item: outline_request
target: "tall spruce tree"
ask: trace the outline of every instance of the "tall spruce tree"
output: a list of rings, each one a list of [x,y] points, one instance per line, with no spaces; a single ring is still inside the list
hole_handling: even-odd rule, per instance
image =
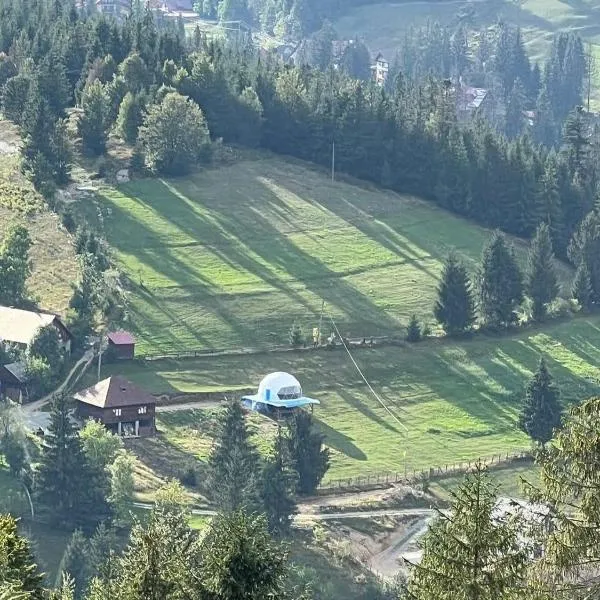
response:
[[[545,222],[538,227],[529,252],[526,280],[526,292],[533,301],[532,310],[532,315],[535,320],[541,320],[547,315],[547,305],[557,297],[560,291],[554,260],[554,256],[549,226]]]
[[[314,493],[329,467],[330,454],[329,449],[323,447],[325,436],[314,428],[311,415],[301,410],[295,414],[288,424],[287,445],[292,464],[298,476],[298,493],[305,495]]]
[[[45,596],[43,589],[43,577],[40,573],[33,557],[29,541],[19,533],[16,519],[7,514],[0,514],[0,592],[12,588],[15,593],[15,598],[21,598],[29,600],[43,600]],[[24,596],[19,596],[17,592],[22,592]],[[10,594],[6,600],[12,600]]]
[[[65,577],[70,577],[73,583],[74,598],[77,600],[81,599],[88,585],[91,572],[88,562],[88,541],[80,530],[75,530],[70,539],[65,550],[59,566],[55,587],[58,588]]]
[[[475,320],[475,303],[470,279],[466,268],[453,251],[448,257],[443,269],[441,282],[438,291],[438,297],[434,309],[434,315],[449,336],[465,333],[471,329]]]
[[[553,443],[546,446],[539,456],[541,488],[529,490],[532,500],[552,507],[552,528],[547,539],[541,566],[543,570],[546,595],[541,598],[596,598],[600,593],[600,583],[597,576],[597,566],[600,562],[600,524],[598,499],[600,495],[600,480],[596,465],[600,464],[600,397],[590,399],[571,409],[561,429],[556,434]]]
[[[109,103],[107,94],[104,87],[100,81],[95,81],[85,88],[82,97],[82,113],[77,125],[77,129],[82,141],[82,145],[85,152],[94,155],[99,155],[104,153],[106,149],[107,133],[109,124],[108,119],[108,107]]]
[[[259,505],[260,457],[249,439],[249,435],[241,405],[238,401],[230,401],[220,419],[219,431],[208,461],[209,471],[209,484],[215,501],[222,511],[231,512],[244,508],[251,511]]]
[[[593,292],[589,272],[585,263],[582,263],[577,269],[572,286],[572,295],[574,299],[576,299],[582,309],[587,310],[591,309]]]
[[[523,278],[512,248],[501,233],[495,232],[484,250],[480,272],[480,308],[486,324],[493,326],[507,326],[516,320],[516,312],[523,299]]]
[[[209,529],[200,546],[203,558],[199,571],[204,594],[200,596],[217,600],[235,600],[279,598],[285,597],[284,587],[287,570],[287,550],[269,536],[264,517],[251,516],[241,510],[234,513],[219,515],[211,522]]]
[[[71,420],[69,407],[66,397],[60,395],[53,400],[49,435],[45,437],[40,466],[35,483],[36,496],[52,523],[60,527],[71,528],[80,527],[85,531],[92,531],[98,523],[110,516],[110,511],[107,499],[109,484],[106,473],[92,467],[86,457],[82,443]]]
[[[297,476],[292,467],[288,454],[288,449],[279,428],[274,448],[274,455],[266,461],[262,475],[262,489],[261,494],[269,530],[272,534],[279,537],[285,535],[289,532],[293,516],[296,511],[296,503],[294,498]]]
[[[528,384],[526,390],[525,402],[520,415],[519,426],[524,431],[535,441],[544,444],[552,438],[553,431],[560,426],[562,415],[562,410],[559,399],[559,392],[553,381],[543,358],[541,358],[538,369]]]
[[[4,235],[0,248],[0,304],[18,307],[24,303],[26,296],[26,282],[31,272],[31,264],[29,258],[29,252],[33,244],[28,229],[21,225],[15,223],[8,228]]]
[[[497,487],[493,485],[484,467],[477,463],[473,473],[467,475],[453,496],[450,514],[440,514],[420,543],[423,553],[420,564],[412,566],[408,587],[409,597],[415,600],[512,600],[517,597],[514,593],[525,583],[525,567],[527,560],[527,549],[518,541],[518,525],[510,520],[495,519],[493,515],[497,498]]]

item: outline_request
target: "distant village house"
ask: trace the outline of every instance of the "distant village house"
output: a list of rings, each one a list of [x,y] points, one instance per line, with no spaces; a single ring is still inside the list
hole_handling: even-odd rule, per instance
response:
[[[100,422],[110,431],[120,436],[127,437],[141,437],[155,434],[155,417],[156,399],[151,394],[140,388],[121,376],[112,376],[74,395],[77,405],[77,415],[84,420],[91,418]]]
[[[371,68],[373,80],[377,85],[382,87],[385,86],[389,73],[389,63],[380,52],[375,59],[375,64]]]
[[[458,119],[463,122],[478,116],[483,116],[490,117],[489,113],[492,104],[491,99],[491,95],[489,91],[485,89],[466,86],[461,83],[456,91],[457,113]]]

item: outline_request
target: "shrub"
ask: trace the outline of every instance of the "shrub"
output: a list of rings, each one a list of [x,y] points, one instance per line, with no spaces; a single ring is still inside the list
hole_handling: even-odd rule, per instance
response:
[[[300,326],[295,322],[289,332],[289,341],[291,346],[296,348],[302,346],[304,342],[304,338],[302,330]]]
[[[420,323],[419,322],[417,316],[413,314],[411,318],[407,329],[406,340],[411,343],[419,342],[422,336]]]
[[[189,467],[180,474],[178,478],[183,485],[190,487],[197,487],[197,475],[196,471],[193,467]]]

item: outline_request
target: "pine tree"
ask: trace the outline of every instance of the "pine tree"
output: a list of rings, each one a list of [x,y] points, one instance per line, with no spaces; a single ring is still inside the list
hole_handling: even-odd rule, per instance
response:
[[[578,267],[572,286],[572,297],[577,300],[581,308],[588,311],[592,306],[592,298],[593,292],[589,272],[585,263],[583,263]]]
[[[415,343],[420,341],[422,336],[421,327],[420,323],[416,314],[412,314],[407,327],[406,341],[411,343]]]
[[[83,111],[78,122],[77,127],[78,133],[81,137],[84,151],[93,155],[99,155],[104,153],[106,148],[108,125],[108,109],[109,103],[108,96],[103,85],[99,81],[95,81],[84,89],[81,102]]]
[[[540,361],[538,369],[528,384],[526,390],[525,402],[520,415],[519,426],[524,431],[535,441],[544,444],[552,438],[553,431],[561,425],[562,411],[559,400],[559,392],[553,382],[543,357]]]
[[[260,458],[256,450],[250,442],[242,408],[240,402],[230,400],[220,420],[219,431],[208,461],[209,473],[209,487],[213,493],[216,504],[224,511],[232,512],[244,508],[252,511],[258,504]]]
[[[296,484],[296,475],[291,466],[287,447],[279,429],[275,443],[274,456],[267,460],[262,473],[262,490],[261,494],[269,530],[273,535],[284,536],[289,532],[293,516],[296,511],[296,503],[294,499],[294,495]]]
[[[522,275],[512,248],[505,240],[504,236],[496,231],[484,251],[480,273],[480,308],[486,324],[493,326],[507,326],[516,320],[516,312],[523,299],[523,288]]]
[[[13,224],[6,230],[0,249],[0,304],[18,307],[22,305],[27,295],[26,288],[26,282],[31,272],[31,264],[29,258],[29,252],[33,244],[28,231],[23,225]]]
[[[595,397],[571,409],[562,427],[555,435],[553,443],[547,444],[539,456],[541,488],[528,491],[533,501],[552,507],[552,530],[545,546],[545,553],[542,564],[547,598],[596,598],[600,592],[600,585],[595,567],[600,561],[600,533],[598,499],[600,495],[600,482],[596,465],[600,464],[600,398]],[[557,590],[561,590],[561,595],[557,596]]]
[[[43,579],[34,560],[28,540],[19,534],[16,519],[7,514],[0,514],[0,593],[10,586],[19,591],[27,593],[21,598],[31,600],[42,600],[46,597],[43,591]],[[10,595],[7,600],[12,600]],[[20,597],[15,593],[16,598]]]
[[[90,566],[88,563],[88,541],[80,530],[75,530],[70,539],[65,550],[59,566],[55,587],[59,587],[65,576],[71,577],[74,587],[74,596],[76,600],[81,599],[87,587],[90,576]]]
[[[528,264],[526,276],[526,291],[533,302],[532,315],[535,320],[540,321],[547,315],[547,305],[557,297],[560,290],[554,260],[554,256],[549,226],[545,222],[538,227],[529,251]]]
[[[298,476],[298,493],[305,495],[314,493],[329,467],[330,454],[329,449],[323,447],[324,435],[314,429],[311,415],[300,409],[288,423],[288,430],[287,443],[289,455],[293,466]]]
[[[287,570],[287,550],[272,539],[268,533],[264,517],[249,516],[246,512],[239,512],[215,516],[201,545],[202,563],[200,567],[200,578],[203,583],[203,593],[201,597],[232,600],[279,598],[285,597],[284,587]]]
[[[36,479],[36,497],[54,524],[61,527],[80,527],[85,530],[92,530],[98,523],[111,515],[106,498],[108,494],[108,481],[107,474],[91,467],[85,455],[82,443],[71,421],[67,399],[63,396],[57,396],[53,402],[48,436],[46,436],[39,469]]]
[[[135,145],[138,135],[138,131],[143,122],[144,116],[144,103],[140,95],[134,95],[130,92],[128,92],[121,103],[117,119],[117,130],[125,142],[131,145]]]
[[[473,473],[468,475],[453,496],[450,514],[441,514],[431,526],[420,543],[423,553],[420,565],[412,565],[408,588],[410,598],[417,600],[454,600],[460,599],[487,600],[511,600],[516,598],[515,590],[522,588],[525,581],[525,568],[527,560],[527,549],[519,543],[517,523],[493,518],[497,495],[497,488],[491,484],[489,476],[484,467],[477,463]]]
[[[455,253],[451,253],[446,262],[442,274],[442,279],[438,291],[438,299],[434,308],[434,315],[443,327],[445,332],[450,336],[464,333],[470,331],[475,321],[475,303],[470,279],[466,268],[459,260]]]

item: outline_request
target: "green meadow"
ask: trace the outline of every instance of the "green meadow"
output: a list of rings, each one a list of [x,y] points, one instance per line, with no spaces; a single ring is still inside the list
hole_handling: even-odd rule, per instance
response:
[[[221,390],[231,396],[234,389],[257,387],[264,374],[278,370],[291,372],[298,377],[306,394],[322,401],[314,414],[332,452],[332,465],[327,478],[334,479],[439,466],[530,448],[530,441],[516,426],[525,385],[543,355],[561,390],[563,401],[568,405],[598,393],[600,389],[600,317],[580,317],[539,329],[527,330],[511,337],[479,337],[462,343],[434,340],[415,345],[356,350],[354,357],[385,406],[371,394],[343,350],[294,352],[245,356],[216,357],[191,360],[138,361],[107,368],[102,375],[107,376],[113,369],[155,393],[171,393]],[[212,429],[206,426],[205,411],[186,411],[159,415],[159,426],[167,443],[192,457],[206,459]],[[274,430],[265,418],[261,438],[263,443]]]
[[[308,335],[323,316],[326,334],[331,330],[330,316],[334,318],[342,334],[357,338],[381,335],[403,335],[411,314],[416,313],[422,320],[433,324],[432,310],[442,262],[453,247],[474,270],[489,232],[420,200],[366,186],[331,182],[327,176],[300,163],[267,158],[241,161],[231,166],[205,170],[192,176],[176,180],[146,179],[101,191],[96,203],[85,204],[89,219],[99,219],[125,278],[129,296],[129,321],[127,325],[138,337],[138,353],[156,355],[205,349],[257,348],[288,344],[288,331],[296,321]],[[524,245],[518,243],[521,259],[525,258]]]

